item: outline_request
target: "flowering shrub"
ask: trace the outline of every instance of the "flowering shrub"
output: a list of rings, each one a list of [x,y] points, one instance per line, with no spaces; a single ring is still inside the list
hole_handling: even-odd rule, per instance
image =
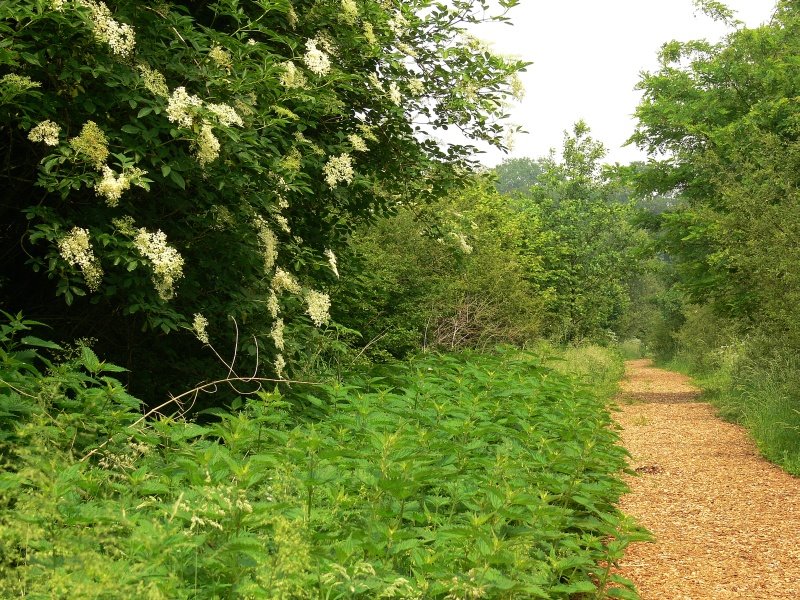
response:
[[[262,351],[282,365],[273,324],[284,315],[316,327],[328,323],[326,287],[336,279],[335,254],[354,226],[411,198],[425,200],[441,194],[471,162],[471,146],[442,147],[431,136],[436,129],[455,124],[469,137],[502,147],[504,104],[517,90],[514,75],[524,64],[495,55],[463,33],[466,26],[488,19],[501,20],[517,0],[503,0],[493,16],[489,1],[435,4],[426,0],[399,2],[367,0],[181,3],[97,2],[93,0],[23,0],[0,6],[0,151],[7,167],[0,176],[8,201],[2,209],[5,230],[0,268],[0,303],[21,308],[33,294],[42,301],[42,312],[64,315],[64,331],[95,334],[109,348],[140,343],[152,354],[152,345],[130,331],[191,331],[195,313],[205,316],[210,341],[226,332],[228,314],[244,325]],[[53,291],[72,309],[51,300]]]

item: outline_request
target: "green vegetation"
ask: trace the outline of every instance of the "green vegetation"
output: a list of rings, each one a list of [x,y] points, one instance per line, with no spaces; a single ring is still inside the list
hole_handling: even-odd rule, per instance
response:
[[[111,376],[120,369],[102,362],[85,345],[57,364],[44,359],[38,349],[54,345],[27,335],[31,323],[14,318],[2,331],[3,415],[0,448],[4,468],[0,481],[0,591],[4,597],[215,598],[515,598],[634,597],[629,584],[608,570],[631,540],[643,537],[613,506],[625,488],[618,476],[626,461],[602,398],[576,379],[551,370],[533,355],[509,348],[487,355],[434,356],[348,376],[346,384],[297,386],[287,393],[260,391],[240,400],[234,413],[213,408],[198,423],[170,417],[141,420],[136,403]]]
[[[626,359],[650,353],[696,374],[725,415],[749,426],[765,456],[800,474],[800,254],[798,115],[800,3],[783,0],[771,22],[755,30],[740,28],[716,46],[702,41],[666,43],[658,71],[644,75],[635,142],[652,155],[646,164],[603,167],[605,150],[581,120],[567,133],[559,155],[506,161],[490,172],[478,168],[473,140],[504,147],[506,103],[521,92],[517,75],[526,63],[496,55],[468,32],[482,21],[506,22],[517,1],[276,0],[163,3],[23,0],[0,3],[0,169],[0,310],[0,595],[4,597],[203,598],[637,598],[632,585],[611,573],[628,542],[646,535],[616,510],[625,460],[608,408]],[[469,141],[445,146],[433,137],[453,126]],[[719,19],[731,19],[723,5],[697,2]]]
[[[798,160],[797,143],[800,83],[795,75],[800,46],[800,7],[796,2],[781,1],[771,22],[755,29],[739,28],[717,46],[704,41],[670,42],[662,48],[660,69],[644,76],[640,85],[645,97],[638,110],[639,126],[632,140],[658,158],[633,174],[641,194],[673,196],[676,206],[649,219],[658,249],[670,258],[660,271],[661,291],[653,285],[652,304],[663,316],[644,336],[659,358],[675,361],[700,378],[725,415],[748,426],[765,456],[795,473],[800,473],[800,373],[798,369],[800,269],[798,250]],[[708,3],[723,18],[716,3]]]

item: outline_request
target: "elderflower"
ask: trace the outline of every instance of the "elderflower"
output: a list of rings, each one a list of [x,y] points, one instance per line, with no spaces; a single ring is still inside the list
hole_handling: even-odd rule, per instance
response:
[[[284,370],[286,366],[285,360],[282,354],[278,354],[274,362],[274,367],[276,374],[279,379],[284,379]]]
[[[278,298],[276,293],[274,289],[270,289],[267,302],[267,308],[269,312],[273,319],[277,318],[280,312],[280,307]]]
[[[112,218],[111,222],[115,229],[121,233],[128,236],[134,236],[136,233],[134,225],[134,220],[132,216],[128,215],[122,217],[116,218]]]
[[[152,263],[153,273],[152,280],[161,300],[168,300],[175,296],[174,288],[175,282],[183,277],[183,270],[184,260],[177,250],[167,244],[166,236],[161,230],[151,233],[141,227],[133,241],[134,246],[138,252]]]
[[[402,101],[402,97],[398,86],[396,82],[391,82],[389,86],[388,96],[391,102],[399,107]]]
[[[337,262],[337,258],[334,253],[331,249],[325,249],[324,255],[328,258],[328,262],[331,270],[336,276],[338,278],[340,277]]]
[[[281,84],[288,89],[295,88],[302,88],[306,87],[307,83],[305,76],[296,66],[292,61],[286,61],[281,64],[282,70],[281,74],[279,78]]]
[[[164,75],[158,71],[150,67],[146,64],[140,62],[137,66],[144,87],[155,96],[164,98],[169,97],[169,90]]]
[[[218,158],[220,151],[220,143],[214,134],[212,126],[204,122],[196,139],[195,144],[196,151],[195,156],[201,166],[204,167]]]
[[[205,344],[209,344],[209,339],[207,331],[208,322],[207,318],[200,313],[195,313],[193,316],[192,328],[197,339]]]
[[[114,20],[111,12],[105,3],[92,0],[78,0],[78,4],[89,9],[91,16],[93,34],[98,41],[107,44],[112,53],[125,57],[130,55],[135,45],[134,31],[132,27]]]
[[[306,40],[306,52],[302,59],[307,67],[314,73],[319,76],[324,76],[329,72],[331,67],[329,57],[321,50],[316,47],[321,42],[316,38]]]
[[[289,273],[278,267],[274,275],[271,283],[271,287],[276,294],[280,293],[284,290],[294,294],[299,294],[302,289],[294,277]]]
[[[272,216],[276,222],[281,229],[286,233],[291,233],[291,229],[289,225],[288,219],[284,216],[279,214]]]
[[[169,99],[166,110],[167,116],[170,122],[174,122],[183,127],[191,127],[193,123],[196,110],[195,109],[201,106],[202,102],[198,96],[188,94],[184,86],[175,89]]]
[[[41,83],[33,80],[29,77],[16,74],[5,74],[0,80],[0,84],[1,84],[12,89],[15,94],[29,90],[29,89],[41,87]]]
[[[356,21],[358,17],[358,8],[355,0],[341,0],[341,11],[340,16],[341,20],[348,24],[353,25]]]
[[[78,266],[81,270],[88,288],[93,292],[98,289],[103,277],[103,271],[92,250],[88,230],[75,226],[69,233],[58,241],[59,254],[72,266]]]
[[[378,76],[376,72],[372,72],[368,74],[367,78],[372,88],[379,90],[379,91],[383,91],[384,89],[383,85]]]
[[[117,206],[122,194],[130,188],[130,179],[123,173],[117,175],[112,169],[107,166],[103,166],[102,173],[102,178],[95,186],[96,194],[106,197],[106,202],[109,207],[113,207]]]
[[[208,57],[221,68],[228,70],[232,69],[232,64],[231,55],[219,45],[214,45],[208,53]]]
[[[254,223],[257,230],[257,234],[262,251],[262,255],[264,260],[264,268],[265,272],[269,272],[276,262],[278,254],[278,241],[276,236],[270,229],[265,220],[259,216],[255,216]]]
[[[275,346],[279,351],[283,351],[285,347],[284,334],[284,322],[282,318],[277,318],[273,324],[270,334]]]
[[[50,0],[50,5],[52,9],[58,12],[59,12],[63,11],[64,5],[66,1],[67,0]]]
[[[333,188],[340,182],[351,183],[354,175],[351,157],[348,154],[344,153],[338,156],[331,156],[323,167],[323,171],[325,175],[325,179],[329,186]]]
[[[461,233],[451,232],[450,235],[456,242],[460,250],[465,254],[471,254],[473,250],[472,246],[467,242],[465,235]]]
[[[365,152],[369,150],[363,138],[356,134],[349,134],[348,139],[354,151],[358,151]]]
[[[377,45],[378,41],[375,35],[374,30],[372,23],[368,22],[364,22],[363,27],[364,36],[368,44],[373,45]]]
[[[109,154],[107,146],[108,142],[104,133],[94,121],[87,121],[78,136],[70,140],[70,145],[78,155],[83,155],[87,158],[94,164],[96,168],[101,169]]]
[[[368,125],[362,123],[362,124],[357,125],[358,130],[360,131],[363,138],[370,141],[377,142],[379,141],[373,130],[373,128]]]
[[[61,129],[59,125],[50,120],[44,120],[29,131],[28,139],[34,142],[42,142],[50,146],[57,146],[59,142],[59,134]]]
[[[243,120],[235,110],[234,108],[224,103],[218,104],[208,104],[206,107],[208,111],[215,115],[220,124],[227,126],[236,125],[240,127],[244,126]]]
[[[399,12],[387,21],[387,25],[394,35],[398,37],[402,35],[406,30],[408,26],[408,20]]]
[[[297,14],[295,11],[293,6],[289,5],[287,13],[287,20],[291,28],[295,29],[299,21]]]
[[[329,310],[331,302],[328,294],[312,290],[308,290],[305,295],[307,307],[306,311],[315,325],[319,327],[328,323],[330,319]]]
[[[422,80],[418,78],[413,78],[408,81],[408,89],[411,95],[417,97],[421,96],[424,92],[424,84]]]

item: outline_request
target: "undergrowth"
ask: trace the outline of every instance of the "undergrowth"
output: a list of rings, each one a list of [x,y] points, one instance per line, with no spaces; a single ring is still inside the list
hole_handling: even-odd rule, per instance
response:
[[[411,598],[452,599],[493,598],[635,598],[631,584],[610,571],[629,542],[645,535],[614,508],[625,487],[619,478],[626,458],[602,398],[573,377],[545,367],[536,356],[507,348],[485,356],[471,353],[427,357],[350,376],[343,385],[296,386],[284,394],[264,391],[244,398],[230,411],[209,410],[193,422],[176,418],[140,419],[138,404],[112,375],[121,369],[101,362],[86,346],[67,351],[26,333],[33,324],[16,317],[0,333],[0,597],[9,598]],[[59,362],[44,356],[47,351],[60,352]]]

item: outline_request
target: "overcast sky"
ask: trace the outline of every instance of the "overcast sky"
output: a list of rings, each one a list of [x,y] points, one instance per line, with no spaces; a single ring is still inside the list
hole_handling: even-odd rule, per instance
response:
[[[702,38],[717,40],[726,33],[725,27],[696,12],[690,0],[524,0],[510,14],[514,26],[491,25],[483,27],[475,33],[490,44],[498,52],[515,56],[534,63],[521,76],[526,88],[525,100],[512,108],[512,120],[530,133],[516,137],[511,157],[538,157],[546,155],[550,147],[561,148],[564,130],[581,118],[587,122],[595,138],[603,142],[609,151],[606,162],[627,163],[644,157],[634,146],[621,147],[634,130],[632,115],[641,95],[633,89],[642,70],[655,70],[657,52],[664,42],[675,39],[684,40]],[[729,0],[726,4],[737,11],[737,16],[750,27],[769,20],[774,8],[774,0]],[[492,167],[507,156],[498,152],[489,152],[481,160]]]

